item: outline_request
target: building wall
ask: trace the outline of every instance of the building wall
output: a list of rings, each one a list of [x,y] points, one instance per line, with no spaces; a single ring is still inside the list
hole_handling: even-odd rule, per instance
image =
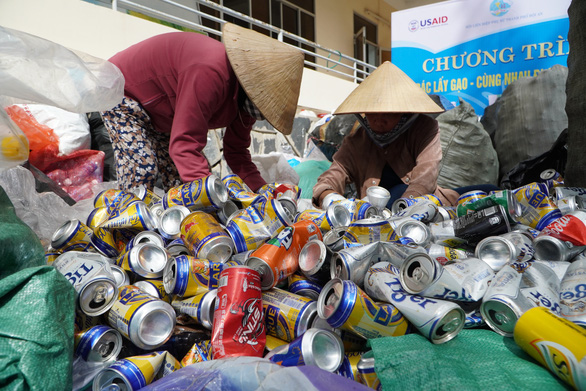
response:
[[[80,0],[0,0],[0,26],[25,32],[55,42],[73,50],[84,52],[99,58],[105,59],[133,44],[154,35],[176,30],[165,26],[118,12]],[[355,88],[356,84],[349,81],[320,72],[304,69],[299,106],[320,113],[333,111],[350,92]],[[347,53],[353,54],[351,21],[349,29],[341,29],[331,35],[342,34],[345,38],[340,41],[350,46]],[[328,33],[319,27],[318,39],[329,37]],[[343,15],[352,19],[352,9]],[[335,5],[337,0],[323,0]],[[349,0],[343,3],[353,3]],[[327,46],[327,42],[321,45]]]

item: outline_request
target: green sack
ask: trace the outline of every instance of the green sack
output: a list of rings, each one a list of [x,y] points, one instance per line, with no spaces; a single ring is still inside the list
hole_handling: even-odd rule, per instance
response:
[[[74,334],[75,289],[60,272],[50,265],[24,269],[0,280],[0,390],[72,390],[72,370]]]
[[[313,188],[317,182],[318,177],[331,166],[332,162],[325,160],[308,160],[298,164],[293,168],[299,176],[300,180],[298,185],[301,190],[301,194],[300,198],[305,199],[311,199],[313,194]]]
[[[464,329],[454,339],[443,344],[435,345],[419,334],[410,334],[399,337],[388,337],[369,340],[375,359],[375,370],[384,390],[531,390],[564,390],[568,389],[564,383],[536,362],[516,345],[512,338],[504,337],[490,330],[476,329]]]
[[[31,228],[27,225],[15,214],[15,210],[11,201],[2,187],[0,185],[0,279],[25,268],[44,265],[45,263],[43,247],[38,237]]]

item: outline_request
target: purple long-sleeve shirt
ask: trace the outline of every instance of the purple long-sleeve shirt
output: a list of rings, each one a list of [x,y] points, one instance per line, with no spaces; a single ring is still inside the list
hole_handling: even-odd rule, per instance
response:
[[[250,131],[256,120],[238,107],[239,83],[230,64],[223,44],[202,34],[187,32],[173,32],[152,37],[134,45],[113,56],[110,61],[120,69],[125,78],[125,95],[139,102],[148,113],[156,130],[163,133],[170,133],[169,153],[178,170],[182,181],[186,182],[198,179],[210,174],[208,164],[202,152],[206,144],[208,129],[226,128],[223,144],[223,153],[227,163],[235,174],[241,177],[250,188],[255,190],[266,183],[251,160],[249,149],[251,141]]]

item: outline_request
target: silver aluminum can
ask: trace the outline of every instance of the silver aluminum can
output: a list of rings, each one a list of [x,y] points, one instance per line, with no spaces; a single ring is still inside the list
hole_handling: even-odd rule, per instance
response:
[[[180,231],[181,223],[185,217],[191,213],[190,209],[182,205],[174,205],[164,210],[161,215],[159,219],[159,232],[163,238],[169,240],[173,240],[179,238],[181,233]]]
[[[439,222],[453,219],[457,217],[457,212],[456,207],[446,206],[438,206],[438,211],[435,218],[433,222]]]
[[[344,227],[349,225],[351,221],[350,213],[344,206],[337,204],[331,204],[325,211],[325,219],[329,224],[330,229],[337,227]]]
[[[319,239],[313,239],[306,243],[301,250],[298,257],[299,269],[304,276],[311,280],[324,284],[331,278],[331,274],[330,270],[331,266],[331,259],[333,255],[332,251]]]
[[[294,221],[297,213],[297,203],[294,199],[287,197],[281,197],[276,200],[281,204],[281,205],[289,221]]]
[[[120,288],[120,287],[125,285],[129,285],[130,283],[129,277],[126,271],[121,267],[115,264],[111,264],[110,266],[112,273],[114,276],[116,283],[116,288]]]
[[[586,257],[581,256],[571,263],[561,281],[560,290],[560,296],[561,316],[583,327],[586,327]]]
[[[343,238],[348,228],[347,226],[342,226],[338,227],[335,227],[323,234],[323,243],[334,253],[344,248],[344,242]]]
[[[426,224],[421,221],[411,218],[407,218],[397,224],[395,231],[400,237],[406,237],[412,239],[415,244],[425,247],[429,246],[431,242],[431,233],[429,228]]]
[[[400,266],[399,277],[403,287],[409,294],[419,294],[426,297],[471,302],[477,301],[482,299],[494,274],[489,265],[476,258],[469,258],[443,266],[427,255],[423,257],[419,255],[408,259]]]
[[[116,299],[116,281],[114,276],[111,271],[110,264],[105,257],[99,254],[74,251],[70,251],[60,255],[54,262],[53,265],[73,286],[77,294],[77,307],[84,313],[89,316],[97,316],[107,312],[114,303]]]
[[[577,197],[576,195],[572,195],[572,196],[565,197],[561,199],[557,200],[556,205],[562,214],[563,215],[576,211],[579,209],[583,209],[578,207]]]
[[[475,252],[475,256],[485,262],[496,272],[505,265],[512,262],[522,262],[531,260],[534,254],[533,241],[528,235],[520,232],[511,232],[500,235],[488,237],[483,239],[476,245]]]
[[[559,316],[561,315],[560,296],[560,280],[551,268],[543,264],[531,262],[531,267],[526,270],[523,274],[523,278],[520,290],[521,293],[536,306],[544,307],[548,309],[553,313]]]
[[[130,340],[133,344],[142,349],[149,350],[153,350],[162,345],[171,337],[176,323],[176,316],[175,311],[171,305],[144,292],[138,287],[130,285],[119,288],[118,296],[113,305],[108,313],[108,324],[119,331],[124,337]]]
[[[153,231],[142,231],[138,233],[126,244],[125,251],[129,251],[134,245],[141,243],[151,243],[156,245],[160,247],[165,247],[165,243],[162,237],[157,232]]]
[[[132,285],[139,287],[143,291],[158,299],[162,300],[169,303],[171,302],[171,296],[166,292],[163,281],[159,280],[140,280],[142,281],[137,281]]]
[[[555,195],[555,199],[558,200],[566,197],[575,195],[578,196],[586,196],[586,188],[576,187],[555,186],[557,187],[554,187]]]
[[[436,216],[438,212],[438,205],[430,200],[425,199],[421,199],[415,203],[395,213],[394,213],[393,217],[409,217],[416,220],[426,223],[434,221]]]
[[[573,259],[575,260],[572,263],[564,261],[554,261],[534,260],[531,262],[535,263],[542,264],[548,267],[553,270],[560,281],[563,279],[568,269],[571,264],[577,262],[580,258],[581,260],[582,254]]]
[[[371,350],[362,354],[358,363],[357,364],[357,371],[360,378],[360,382],[364,384],[371,389],[382,391],[382,386],[375,371],[375,363],[374,352]]]
[[[76,251],[85,251],[90,246],[91,239],[93,232],[88,226],[77,219],[73,219],[67,221],[56,230],[52,235],[50,244],[52,248],[61,251],[59,252]]]
[[[564,261],[569,261],[579,254],[585,251],[586,246],[576,246],[567,241],[563,241],[557,238],[547,235],[543,235],[533,239],[534,257],[537,260]]]
[[[199,324],[208,330],[212,330],[217,296],[217,289],[213,289],[199,294],[184,300],[173,300],[172,305],[178,314],[185,314],[191,317]]]
[[[231,258],[232,261],[236,262],[241,265],[245,265],[246,261],[251,255],[255,250],[249,250],[242,252],[233,254]]]
[[[164,269],[169,260],[168,254],[163,247],[161,247],[152,243],[139,243],[123,254],[116,260],[116,264],[127,271],[130,271],[142,277],[150,279],[162,278]]]
[[[440,245],[435,243],[431,243],[427,248],[428,255],[443,265],[459,260],[475,256],[474,253],[464,250]]]
[[[392,215],[398,213],[408,207],[415,204],[418,201],[411,198],[406,198],[402,197],[394,201],[392,205],[391,206],[391,211]]]
[[[165,247],[166,250],[169,255],[170,258],[172,258],[183,255],[192,255],[190,251],[181,238],[178,238],[168,243]]]
[[[409,256],[416,254],[427,254],[425,247],[420,246],[415,243],[409,243],[405,244],[394,242],[382,242],[382,240],[379,244],[379,257],[380,261],[387,261],[391,263],[397,267],[401,266]]]
[[[366,272],[371,265],[379,260],[379,242],[348,248],[341,250],[331,258],[330,273],[330,278],[339,278],[343,280],[351,280],[359,286],[362,286]]]
[[[514,263],[505,265],[495,276],[483,298],[480,310],[483,318],[490,328],[499,334],[508,337],[512,337],[515,325],[519,317],[528,310],[535,306],[533,302],[520,293],[520,288],[522,284],[523,276],[527,269],[531,267],[531,263],[524,262],[522,263]]]
[[[391,197],[390,192],[386,188],[379,186],[370,186],[367,191],[368,202],[375,207],[378,213],[381,213],[386,206]]]
[[[165,209],[162,203],[157,203],[150,206],[149,209],[153,218],[154,224],[156,229],[159,229],[160,225],[160,218],[162,214]]]
[[[290,342],[307,331],[317,315],[317,301],[277,288],[273,288],[262,292],[262,300],[266,333],[282,340]]]
[[[219,209],[215,211],[216,216],[221,223],[225,225],[233,214],[237,213],[241,210],[236,203],[229,198],[224,205]]]
[[[122,348],[122,336],[118,331],[108,326],[102,325],[98,325],[88,329],[75,333],[74,354],[86,361],[93,362],[107,362],[113,359],[116,359]]]
[[[334,333],[324,330],[315,328],[311,328],[288,344],[277,347],[268,353],[265,358],[278,363],[282,366],[288,366],[309,365],[316,366],[328,372],[334,372],[341,366],[344,356],[344,348],[341,339]]]
[[[437,244],[444,245],[452,247],[458,247],[463,246],[465,247],[469,245],[467,240],[457,237],[455,233],[454,226],[454,219],[451,219],[440,222],[433,223],[429,223],[428,226],[430,230],[431,238],[432,242]]]
[[[340,338],[342,340],[345,352],[361,352],[367,350],[367,339],[360,336],[349,331],[333,327],[329,324],[327,320],[318,316],[314,318],[310,328],[317,328],[330,331],[338,335]]]
[[[333,202],[346,200],[346,198],[338,193],[333,192],[328,194],[323,198],[321,205],[321,209],[327,209]]]
[[[432,342],[436,344],[444,343],[454,338],[463,329],[465,322],[465,312],[458,304],[445,300],[433,299],[407,293],[403,288],[399,278],[399,270],[389,262],[380,262],[373,265],[367,272],[364,285],[366,293],[372,298],[388,302],[394,305],[409,321],[414,326],[427,338]]]

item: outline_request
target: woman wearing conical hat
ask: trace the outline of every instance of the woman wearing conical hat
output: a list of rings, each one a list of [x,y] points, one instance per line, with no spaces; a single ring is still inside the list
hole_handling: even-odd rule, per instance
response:
[[[333,162],[329,169],[321,175],[313,189],[313,203],[320,206],[325,196],[333,192],[343,195],[347,184],[354,183],[360,198],[364,198],[369,187],[377,185],[388,189],[391,194],[388,207],[397,199],[403,197],[414,197],[430,194],[438,196],[444,205],[455,205],[459,196],[459,191],[441,188],[437,184],[442,153],[438,122],[425,114],[438,113],[443,111],[420,87],[395,65],[387,61],[381,65],[358,86],[337,109],[334,114],[356,114],[362,126],[345,138],[339,150],[333,157]]]
[[[180,184],[210,175],[209,165],[202,151],[206,144],[209,129],[225,128],[223,140],[223,154],[228,165],[252,190],[256,190],[266,183],[251,160],[248,148],[251,142],[250,132],[255,121],[265,119],[278,130],[287,135],[291,132],[298,101],[303,65],[303,54],[297,50],[257,32],[228,23],[223,26],[223,44],[202,34],[187,32],[175,32],[158,35],[138,43],[113,56],[110,61],[121,70],[125,78],[124,98],[120,104],[109,111],[101,113],[110,136],[115,154],[119,187],[126,191],[141,184],[152,190],[159,176],[165,191]]]

